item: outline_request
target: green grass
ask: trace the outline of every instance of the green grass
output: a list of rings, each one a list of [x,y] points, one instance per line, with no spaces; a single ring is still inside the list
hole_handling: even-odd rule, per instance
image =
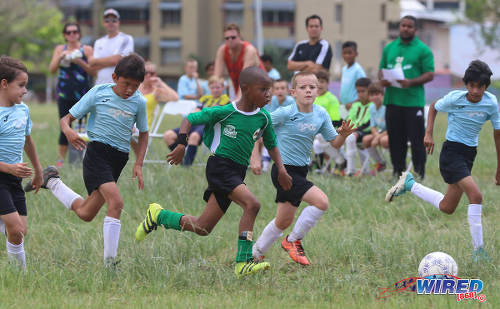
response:
[[[359,179],[342,179],[325,176],[310,175],[310,179],[328,194],[331,208],[303,242],[313,266],[304,268],[292,263],[277,242],[266,255],[272,268],[266,273],[238,280],[233,273],[239,217],[243,211],[234,203],[209,237],[202,237],[186,232],[181,233],[160,228],[139,245],[134,242],[136,225],[142,220],[149,202],[157,202],[168,208],[195,215],[200,214],[204,206],[202,195],[206,182],[202,165],[187,169],[179,167],[168,168],[164,165],[145,165],[144,170],[146,184],[143,193],[131,179],[132,159],[124,170],[118,186],[126,204],[121,219],[122,226],[119,250],[119,271],[112,274],[103,268],[102,225],[105,209],[90,223],[85,223],[69,212],[47,191],[27,195],[29,231],[25,241],[29,273],[23,275],[11,270],[7,262],[4,245],[0,243],[0,308],[124,308],[172,307],[199,308],[280,308],[284,307],[327,308],[387,308],[431,308],[478,306],[493,308],[500,303],[499,253],[500,235],[497,225],[500,221],[499,188],[493,182],[496,165],[496,157],[491,126],[488,122],[483,130],[473,175],[484,195],[483,222],[485,243],[492,262],[477,265],[471,263],[472,246],[467,221],[467,198],[463,198],[455,214],[445,215],[409,194],[388,205],[384,201],[385,192],[392,183],[389,174]],[[415,276],[421,258],[431,251],[444,251],[454,257],[459,267],[459,276],[463,278],[479,278],[483,280],[486,303],[479,304],[476,300],[465,300],[458,304],[454,296],[421,296],[413,294],[398,294],[384,301],[376,300],[380,288],[390,287],[400,279]],[[58,124],[56,105],[30,105],[34,124],[32,133],[42,165],[55,164]],[[275,214],[274,191],[269,175],[255,176],[248,172],[246,183],[263,204],[255,225],[255,234],[258,235]],[[436,153],[428,158],[426,184],[442,192],[446,189],[438,171],[438,157],[446,126],[446,117],[439,115],[435,135],[437,142]],[[61,170],[62,180],[81,194],[85,193],[81,168],[66,166]],[[180,123],[175,117],[167,126],[174,127]],[[200,151],[200,163],[207,156]],[[158,156],[160,143],[155,144]]]

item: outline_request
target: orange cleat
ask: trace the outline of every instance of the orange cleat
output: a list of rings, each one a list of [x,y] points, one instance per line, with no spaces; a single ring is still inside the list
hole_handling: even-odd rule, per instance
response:
[[[306,266],[310,265],[310,263],[305,255],[304,249],[303,248],[301,244],[301,240],[298,240],[294,242],[289,242],[287,239],[287,235],[283,240],[281,244],[282,248],[286,251],[287,251],[292,260],[302,265]]]

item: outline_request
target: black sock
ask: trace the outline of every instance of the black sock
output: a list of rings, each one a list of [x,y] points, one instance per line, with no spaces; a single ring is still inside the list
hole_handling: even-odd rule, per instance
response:
[[[174,142],[174,143],[168,146],[171,151],[173,151],[176,147],[178,144],[179,143]]]
[[[183,163],[183,165],[192,165],[193,162],[195,158],[197,152],[197,148],[199,147],[192,145],[188,145],[185,155]]]

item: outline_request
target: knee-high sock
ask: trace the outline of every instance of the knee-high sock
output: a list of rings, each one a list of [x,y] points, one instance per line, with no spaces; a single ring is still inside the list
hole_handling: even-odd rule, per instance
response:
[[[324,211],[314,206],[307,206],[301,213],[296,222],[294,227],[292,231],[288,237],[288,241],[292,242],[303,239],[308,231],[315,226],[317,222],[321,217],[323,215]]]
[[[120,221],[121,220],[107,216],[104,219],[103,229],[104,249],[104,260],[110,258],[114,259],[117,254],[121,226]]]
[[[367,151],[370,156],[375,162],[380,163],[385,163],[385,162],[381,157],[377,149],[377,147],[369,147],[371,148],[367,148]]]
[[[344,163],[345,161],[345,159],[340,150],[336,148],[329,145],[329,147],[326,147],[325,151],[329,156],[333,158],[336,164],[340,165]]]
[[[362,174],[368,174],[369,172],[370,165],[369,158],[370,158],[366,150],[364,149],[358,149],[358,151],[361,163],[361,170]]]
[[[435,208],[440,209],[439,205],[442,200],[443,200],[444,196],[441,192],[436,191],[423,185],[416,182],[415,182],[411,189],[411,192],[418,197],[424,201],[432,204]]]
[[[64,184],[60,178],[52,178],[47,182],[47,186],[56,198],[69,210],[71,210],[71,206],[73,202],[77,199],[82,199],[82,197],[76,193],[70,188]]]
[[[265,254],[273,243],[279,238],[283,235],[283,231],[278,228],[275,223],[275,219],[273,219],[264,229],[262,233],[257,240],[253,247],[252,253],[255,258],[259,258],[261,256],[265,255]]]
[[[196,155],[198,147],[193,145],[188,145],[185,155],[183,163],[183,165],[192,165]]]
[[[6,245],[7,253],[9,260],[9,261],[14,262],[23,269],[27,268],[26,267],[26,264],[24,246],[24,240],[22,240],[20,244],[16,245],[11,243],[7,240],[6,241]]]
[[[469,204],[468,209],[468,218],[469,226],[473,244],[474,249],[477,249],[483,247],[483,235],[481,219],[482,211],[482,204]]]
[[[355,166],[356,150],[357,149],[356,142],[356,136],[355,134],[351,134],[346,138],[345,145],[345,150],[346,148],[345,154],[347,163],[346,172],[348,174],[354,174],[355,170]]]

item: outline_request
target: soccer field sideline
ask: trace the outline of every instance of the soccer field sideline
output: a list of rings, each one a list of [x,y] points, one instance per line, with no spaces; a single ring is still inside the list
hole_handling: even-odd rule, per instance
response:
[[[394,295],[391,299],[381,302],[375,300],[380,288],[387,288],[402,279],[416,275],[419,260],[430,251],[444,251],[454,257],[459,266],[459,277],[483,279],[487,301],[483,305],[493,307],[500,302],[499,256],[495,249],[500,246],[500,237],[495,224],[500,219],[498,202],[500,194],[493,182],[496,160],[491,125],[487,124],[482,132],[473,174],[484,195],[484,216],[485,244],[492,261],[478,265],[471,264],[472,246],[467,224],[465,197],[454,215],[445,215],[411,196],[405,196],[391,204],[386,204],[383,199],[387,188],[393,183],[388,174],[360,179],[348,179],[311,175],[311,180],[325,191],[330,199],[330,209],[304,242],[313,266],[304,269],[293,263],[276,243],[269,252],[271,271],[241,280],[235,278],[232,269],[240,208],[233,204],[210,236],[202,237],[186,233],[173,233],[163,230],[137,245],[133,236],[136,226],[143,218],[148,202],[157,202],[170,209],[198,214],[204,205],[201,197],[206,185],[203,166],[196,166],[190,169],[147,164],[144,168],[146,190],[140,193],[137,184],[130,179],[132,165],[130,160],[118,184],[125,202],[118,258],[121,260],[118,273],[107,273],[102,266],[102,221],[104,209],[92,223],[84,223],[67,211],[46,190],[37,195],[27,194],[29,226],[26,241],[28,275],[22,276],[9,270],[4,253],[0,263],[4,271],[0,275],[2,307],[104,307],[183,306],[192,307],[352,307],[453,306],[456,301],[453,296]],[[34,128],[32,133],[43,167],[55,163],[58,127],[56,105],[30,105]],[[248,170],[246,182],[262,204],[254,231],[257,236],[275,213],[274,190],[269,175],[255,176]],[[445,189],[437,167],[438,157],[446,126],[445,116],[441,114],[435,128],[436,153],[428,159],[426,184],[441,190]],[[85,192],[80,169],[68,166],[61,169],[61,177],[80,194]],[[24,296],[14,298],[21,290]],[[171,125],[179,125],[177,117]]]

